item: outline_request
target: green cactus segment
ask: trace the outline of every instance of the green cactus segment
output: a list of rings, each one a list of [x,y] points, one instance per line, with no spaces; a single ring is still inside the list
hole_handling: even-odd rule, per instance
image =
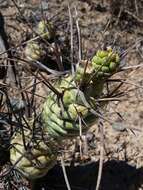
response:
[[[30,138],[31,136],[32,135],[27,135],[25,138],[26,143],[28,144],[29,141],[30,145],[30,146],[25,149],[23,141],[22,136],[21,134],[17,134],[11,143],[13,145],[10,151],[10,159],[13,165],[15,165],[15,168],[21,172],[25,177],[32,180],[43,176],[55,165],[57,156],[57,148],[54,147],[56,147],[55,142],[51,141],[52,142],[48,142],[48,145],[43,142],[45,141],[39,140],[32,142]]]
[[[86,69],[80,65],[77,69],[74,76],[70,75],[66,77],[60,78],[54,86],[62,95],[59,99],[54,92],[50,92],[44,105],[42,114],[41,114],[44,125],[44,129],[53,137],[67,137],[71,135],[77,135],[79,132],[80,126],[84,131],[94,123],[92,122],[96,122],[97,118],[95,115],[91,114],[91,108],[97,111],[98,107],[96,102],[96,98],[100,98],[103,92],[104,85],[106,77],[109,77],[116,72],[119,65],[119,55],[111,50],[113,49],[109,48],[105,51],[98,51],[92,60],[91,64]],[[80,117],[82,121],[81,126],[79,124]],[[83,94],[84,98],[80,96]]]
[[[44,59],[46,55],[45,49],[42,43],[37,39],[37,40],[30,42],[28,42],[25,48],[25,52],[24,52],[26,59],[28,59],[30,61],[40,61]],[[42,38],[49,41],[53,39],[55,34],[54,33],[53,25],[49,22],[45,20],[43,20],[39,22],[36,29],[36,33]]]
[[[23,175],[29,179],[35,179],[44,176],[55,164],[60,144],[62,140],[69,137],[73,137],[78,135],[81,127],[83,132],[86,130],[97,121],[98,117],[91,112],[91,110],[98,111],[99,106],[104,106],[104,103],[97,104],[96,98],[101,98],[103,91],[105,79],[106,79],[116,72],[119,64],[120,59],[118,54],[109,49],[106,51],[98,51],[93,58],[90,66],[86,70],[80,65],[74,75],[68,74],[70,75],[59,78],[55,83],[54,87],[59,93],[55,93],[51,90],[50,90],[46,101],[45,101],[41,115],[41,121],[43,125],[42,137],[45,136],[48,140],[48,144],[42,139],[37,141],[30,132],[25,132],[25,141],[23,139],[21,134],[17,134],[11,143],[13,145],[10,151],[10,159],[12,163]],[[30,127],[33,126],[29,119],[28,123]],[[33,59],[37,59],[34,54]],[[26,141],[26,147],[23,145]],[[35,48],[38,47],[34,44]]]
[[[77,68],[76,74],[74,78],[75,82],[80,83],[81,82],[85,84],[88,82],[89,82],[89,78],[91,77],[92,71],[91,69],[87,68],[86,69],[80,66]]]
[[[53,38],[54,35],[53,26],[51,23],[45,20],[41,20],[43,21],[40,21],[37,27],[37,33],[43,38],[47,40],[51,40],[49,39]]]
[[[57,101],[55,96],[53,93],[46,99],[48,100],[44,103],[42,115],[42,119],[44,123],[44,127],[46,132],[48,132],[48,134],[54,137],[58,137],[65,136],[68,134],[68,130],[78,130],[78,126],[74,120],[73,121],[72,109],[71,111],[70,109],[71,113],[69,113],[67,108],[63,108],[65,109],[63,113],[62,112],[62,108],[57,103]],[[52,95],[53,99],[51,97]]]
[[[88,85],[88,87],[83,91],[77,88],[74,79],[77,77],[72,77],[71,75],[62,79],[56,84],[57,90],[63,94],[61,101],[57,98],[57,95],[52,92],[50,92],[45,103],[44,103],[42,115],[41,116],[44,124],[44,128],[47,133],[54,137],[67,137],[79,134],[80,125],[79,124],[79,118],[82,118],[82,127],[83,131],[87,129],[87,126],[90,127],[97,118],[91,114],[89,108],[87,108],[80,95],[82,93],[84,94],[85,98],[91,106],[93,109],[97,109],[96,104],[92,104],[90,100],[91,97],[95,98],[96,97],[102,93],[103,87],[103,86],[100,79],[100,84],[95,85],[94,83]]]
[[[29,42],[25,48],[25,56],[28,60],[33,61],[37,61],[43,59],[44,55],[45,57],[45,52],[41,46],[36,42],[32,41],[34,42]]]
[[[109,48],[105,51],[106,50],[101,50],[97,51],[96,55],[92,58],[92,65],[96,73],[96,76],[101,77],[107,76],[111,75],[117,71],[119,65],[120,59],[119,55],[110,48]]]

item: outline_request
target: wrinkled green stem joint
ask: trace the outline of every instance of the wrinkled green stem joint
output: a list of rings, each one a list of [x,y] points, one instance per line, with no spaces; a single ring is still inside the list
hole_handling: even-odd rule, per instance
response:
[[[49,21],[43,20],[39,22],[35,30],[36,34],[39,35],[39,39],[31,41],[28,42],[25,48],[24,54],[26,59],[30,61],[42,61],[45,57],[48,52],[45,51],[45,46],[44,48],[43,44],[38,40],[42,38],[44,40],[48,42],[48,43],[54,39],[55,35],[54,26]]]
[[[72,135],[74,136],[78,134],[80,127],[83,131],[89,128],[97,119],[96,114],[91,113],[91,108],[98,112],[98,104],[96,101],[96,99],[101,97],[103,90],[105,80],[117,71],[120,61],[119,55],[110,48],[105,51],[98,51],[91,61],[91,64],[87,70],[86,70],[81,66],[78,67],[75,76],[70,75],[59,80],[57,82],[54,87],[62,94],[62,98],[58,98],[57,95],[52,92],[50,92],[48,96],[46,101],[43,106],[43,111],[41,115],[45,131],[53,137],[60,138],[65,138]]]
[[[56,142],[53,141],[49,139],[49,142],[45,142],[44,140],[36,140],[34,137],[32,140],[32,134],[28,133],[25,133],[24,137],[24,140],[22,135],[23,134],[18,133],[11,141],[12,147],[10,151],[10,158],[11,162],[15,167],[18,170],[27,178],[31,180],[42,177],[43,176],[55,165],[58,151]],[[26,147],[25,146],[24,141],[25,139]]]
[[[99,77],[100,78],[105,76],[109,76],[117,71],[120,61],[120,58],[118,54],[119,53],[113,52],[114,51],[110,48],[109,48],[105,51],[106,50],[101,50],[97,51],[96,55],[92,58],[92,65],[94,70],[95,70],[97,77]]]

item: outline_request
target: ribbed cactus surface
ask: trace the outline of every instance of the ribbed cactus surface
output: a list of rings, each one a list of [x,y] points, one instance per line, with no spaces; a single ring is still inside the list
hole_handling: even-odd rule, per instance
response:
[[[84,105],[82,100],[80,96],[80,91],[76,86],[74,82],[70,76],[69,77],[62,79],[56,84],[57,88],[58,91],[62,93],[62,97],[58,99],[57,95],[52,92],[48,95],[46,102],[44,103],[42,115],[42,119],[44,126],[45,131],[46,131],[51,135],[55,137],[60,137],[64,136],[65,137],[69,135],[73,135],[78,132],[79,132],[79,117],[80,115],[83,119],[87,119],[89,112],[88,108]],[[85,127],[87,126],[82,126]]]
[[[29,179],[33,179],[41,177],[45,175],[55,164],[56,163],[57,151],[56,147],[55,142],[51,141],[47,143],[46,143],[42,140],[37,140],[30,138],[33,136],[29,134],[30,133],[24,135],[24,139],[22,135],[23,134],[18,133],[13,139],[11,143],[14,146],[11,148],[10,155],[11,161],[14,166],[15,164],[15,168],[19,170],[25,177]],[[24,140],[26,143],[26,148],[24,145]]]
[[[25,48],[25,56],[28,60],[33,61],[38,61],[42,59],[43,59],[44,55],[45,57],[45,52],[42,46],[40,46],[38,42],[36,42],[32,41],[34,42],[29,42]]]
[[[42,118],[45,130],[51,135],[57,137],[68,137],[68,135],[76,135],[79,130],[80,126],[83,130],[90,127],[97,118],[95,113],[95,115],[89,110],[93,109],[98,112],[98,105],[95,98],[100,98],[104,87],[105,79],[113,74],[117,69],[119,65],[119,58],[118,54],[113,52],[111,48],[105,51],[98,51],[91,61],[90,69],[86,73],[86,71],[83,67],[79,66],[74,76],[70,75],[61,79],[55,84],[55,88],[62,94],[62,97],[60,98],[52,92],[50,92],[45,103],[43,107]]]
[[[114,52],[111,48],[106,49],[108,50],[101,50],[97,51],[96,55],[92,58],[92,65],[95,70],[96,71],[98,76],[102,77],[103,76],[107,76],[116,72],[118,68],[120,61],[120,59],[118,53]]]

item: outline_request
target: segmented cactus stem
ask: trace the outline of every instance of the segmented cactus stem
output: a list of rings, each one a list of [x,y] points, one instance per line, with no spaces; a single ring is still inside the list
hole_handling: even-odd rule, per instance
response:
[[[43,124],[43,133],[48,136],[49,143],[47,145],[43,139],[37,140],[32,138],[32,134],[28,132],[25,137],[25,142],[30,145],[25,149],[24,143],[21,134],[17,134],[15,138],[11,142],[13,146],[11,149],[11,161],[19,171],[23,172],[23,175],[30,179],[34,179],[40,177],[44,175],[52,168],[56,161],[57,154],[59,147],[58,142],[62,142],[62,140],[73,136],[74,137],[78,135],[80,126],[84,132],[94,123],[97,121],[98,117],[89,110],[93,109],[98,112],[99,106],[103,106],[103,104],[99,105],[96,100],[102,96],[105,80],[117,71],[119,66],[120,60],[119,55],[110,48],[110,49],[98,51],[92,59],[90,67],[86,72],[82,66],[79,66],[74,76],[70,74],[59,79],[55,83],[54,88],[63,95],[59,98],[51,89],[43,106],[43,110],[41,114],[41,121]]]
[[[10,151],[10,158],[11,162],[15,167],[18,170],[27,178],[31,180],[42,177],[43,176],[55,165],[57,156],[57,151],[58,151],[56,142],[55,142],[51,139],[50,141],[46,142],[43,140],[42,139],[38,140],[32,139],[32,133],[31,135],[28,131],[27,135],[26,132],[23,140],[23,138],[22,134],[19,133],[12,139],[11,144],[13,145]],[[25,139],[26,145],[26,147],[25,148],[24,141]]]
[[[119,60],[119,55],[110,48],[105,51],[105,50],[98,51],[92,59],[90,67],[87,72],[84,72],[84,68],[81,66],[78,67],[74,77],[71,75],[64,77],[57,82],[55,86],[63,95],[62,102],[62,106],[59,102],[56,95],[52,92],[50,92],[45,103],[43,107],[42,118],[45,131],[49,133],[51,136],[59,138],[66,137],[72,135],[76,136],[78,131],[81,126],[79,126],[79,117],[81,117],[83,121],[82,126],[83,130],[87,128],[84,124],[86,122],[86,126],[90,127],[92,123],[97,121],[97,117],[91,113],[89,107],[86,106],[80,95],[82,93],[84,96],[84,98],[91,107],[94,110],[98,111],[98,107],[97,105],[96,98],[100,98],[102,94],[105,81],[110,76],[117,71],[119,64],[120,58]],[[82,86],[81,84],[82,81]],[[93,101],[94,98],[94,103]]]

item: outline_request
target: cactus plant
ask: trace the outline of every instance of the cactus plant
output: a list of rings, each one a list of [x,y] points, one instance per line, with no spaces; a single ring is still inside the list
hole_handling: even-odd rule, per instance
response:
[[[84,68],[80,65],[74,76],[70,75],[59,80],[55,85],[55,87],[62,95],[61,102],[57,96],[54,92],[50,92],[45,103],[43,107],[42,118],[44,125],[45,130],[51,135],[55,137],[67,137],[72,135],[76,135],[80,128],[79,123],[79,117],[81,117],[83,121],[82,124],[83,130],[90,126],[96,121],[97,117],[90,112],[90,108],[94,109],[94,110],[98,111],[98,106],[95,98],[100,98],[103,91],[104,83],[106,78],[112,75],[117,69],[119,65],[119,57],[117,53],[114,53],[112,49],[108,49],[105,51],[98,51],[92,60],[90,68],[87,72],[84,72]],[[84,104],[86,100],[88,107]],[[97,70],[97,65],[99,67]]]
[[[89,108],[85,106],[81,96],[85,96],[86,100],[88,99],[88,104],[89,102],[90,106],[95,108],[96,110],[97,105],[92,103],[90,99],[87,98],[91,97],[89,96],[97,93],[92,92],[93,84],[89,85],[88,89],[89,93],[82,94],[84,93],[79,89],[77,89],[75,82],[70,75],[68,77],[61,80],[59,84],[59,81],[57,85],[58,86],[57,90],[59,90],[62,94],[63,92],[62,98],[60,103],[56,95],[52,92],[48,95],[47,101],[45,102],[43,107],[42,118],[45,128],[46,131],[51,135],[55,137],[60,137],[64,136],[64,138],[73,135],[77,134],[79,131],[79,116],[83,118],[85,123],[86,121],[88,126],[92,124],[94,116],[90,113]],[[86,125],[83,125],[83,129],[85,129]]]
[[[56,161],[57,154],[56,143],[51,140],[50,142],[46,143],[42,140],[37,140],[30,138],[32,137],[32,133],[31,135],[29,132],[25,134],[25,141],[27,145],[25,148],[24,143],[24,142],[22,134],[19,133],[12,139],[11,144],[13,145],[10,151],[10,159],[13,165],[15,165],[16,169],[20,171],[26,178],[30,179],[34,180],[33,179],[41,177],[46,174],[49,170],[50,169],[55,165]]]
[[[107,49],[107,51],[98,51],[91,61],[91,63],[87,69],[83,68],[80,64],[74,75],[71,74],[61,77],[55,82],[54,87],[59,93],[57,94],[51,90],[50,91],[44,104],[40,119],[41,119],[43,132],[48,138],[48,144],[45,144],[44,139],[37,140],[35,139],[33,140],[31,132],[25,133],[25,141],[29,146],[25,148],[23,139],[21,134],[17,134],[11,143],[13,145],[11,149],[11,161],[19,171],[23,172],[23,175],[30,179],[34,179],[42,176],[46,174],[49,169],[52,168],[55,163],[57,155],[58,150],[60,146],[59,142],[62,143],[62,140],[69,137],[76,136],[79,132],[81,126],[83,131],[86,130],[97,120],[98,116],[92,113],[91,114],[91,109],[98,112],[99,104],[96,99],[101,97],[103,91],[105,80],[117,71],[120,62],[118,54],[111,49]],[[100,68],[96,69],[98,65]],[[81,124],[79,121],[80,118]],[[30,120],[29,122],[31,127]]]
[[[53,49],[54,48],[50,47],[48,48],[47,44],[53,42],[54,35],[55,35],[54,31],[54,27],[53,27],[52,23],[49,22],[45,20],[43,20],[39,22],[36,28],[35,32],[39,35],[38,38],[33,41],[29,41],[26,45],[25,47],[24,56],[27,60],[31,62],[31,65],[34,69],[35,67],[34,63],[33,65],[32,63],[36,62],[34,61],[39,61],[44,65],[50,66],[46,64],[48,60],[51,55],[50,54],[52,53]],[[48,41],[46,45],[44,43],[46,41]],[[42,38],[43,40],[40,39]]]

